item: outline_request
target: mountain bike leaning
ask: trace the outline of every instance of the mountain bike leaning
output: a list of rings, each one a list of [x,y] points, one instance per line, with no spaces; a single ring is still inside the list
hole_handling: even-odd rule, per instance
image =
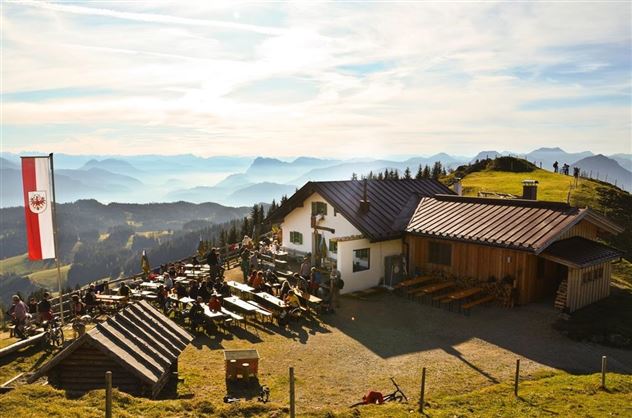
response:
[[[390,379],[395,387],[395,390],[391,393],[384,395],[380,392],[372,391],[367,394],[368,395],[363,396],[363,400],[350,406],[352,408],[363,405],[372,404],[382,404],[386,402],[397,402],[408,401],[408,399],[392,376]]]
[[[45,326],[45,331],[44,340],[45,344],[52,348],[57,347],[63,346],[65,340],[62,327],[60,318],[56,316],[49,320]]]

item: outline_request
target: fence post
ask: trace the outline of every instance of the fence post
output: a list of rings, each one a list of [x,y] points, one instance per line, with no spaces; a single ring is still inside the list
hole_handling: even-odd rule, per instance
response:
[[[112,371],[107,371],[105,375],[106,387],[105,413],[106,418],[112,418]]]
[[[518,395],[519,375],[520,365],[520,359],[517,359],[516,362],[515,380],[514,385],[514,393],[517,398]]]
[[[606,356],[602,356],[602,361],[601,370],[602,375],[601,378],[601,387],[602,389],[606,389],[606,374],[607,362],[607,358]]]
[[[294,375],[294,368],[290,366],[289,370],[289,374],[290,396],[290,418],[295,418],[295,396]]]
[[[422,369],[421,386],[420,397],[419,408],[419,412],[423,414],[423,411],[425,400],[424,401],[425,395],[425,387],[426,373],[426,369],[424,366]]]

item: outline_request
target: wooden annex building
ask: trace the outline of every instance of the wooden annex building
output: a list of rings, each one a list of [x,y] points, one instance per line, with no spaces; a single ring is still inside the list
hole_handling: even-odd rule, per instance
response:
[[[511,284],[514,303],[521,304],[555,298],[556,307],[567,312],[572,312],[609,295],[611,267],[611,261],[622,256],[623,252],[596,241],[602,235],[622,233],[622,229],[604,217],[587,208],[575,208],[564,203],[519,199],[500,199],[469,197],[450,195],[437,195],[421,199],[406,229],[404,244],[407,248],[411,270],[438,271],[458,277],[467,277],[482,283],[504,282]]]
[[[112,371],[112,385],[120,390],[136,396],[156,397],[164,387],[173,373],[177,372],[179,355],[192,340],[193,337],[145,301],[138,301],[129,305],[114,316],[92,329],[69,345],[29,378],[29,383],[47,375],[50,385],[73,392],[84,392],[105,387],[105,371]]]
[[[411,180],[366,180],[308,182],[268,217],[269,221],[281,227],[283,248],[291,254],[312,254],[312,263],[318,264],[319,259],[336,266],[345,282],[344,292],[353,292],[380,285],[394,287],[407,273],[410,277],[416,273],[440,274],[467,287],[480,287],[507,307],[550,299],[560,311],[572,312],[608,296],[610,291],[611,262],[622,257],[624,252],[601,243],[600,238],[622,233],[622,228],[589,208],[572,207],[566,203],[537,200],[537,181],[523,180],[523,198],[462,197],[460,181],[454,184],[454,191],[437,181],[429,179]]]

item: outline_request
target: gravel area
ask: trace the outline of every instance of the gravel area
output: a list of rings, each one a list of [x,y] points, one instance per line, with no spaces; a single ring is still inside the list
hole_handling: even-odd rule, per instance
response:
[[[593,373],[600,370],[601,356],[608,355],[609,371],[632,373],[632,352],[572,341],[550,327],[557,317],[555,311],[549,306],[533,304],[511,310],[493,307],[475,308],[470,317],[422,304],[389,293],[380,293],[366,298],[342,297],[342,307],[334,313],[323,315],[320,320],[302,320],[283,331],[275,326],[251,326],[246,330],[236,330],[230,334],[199,337],[183,354],[180,360],[180,369],[187,380],[183,389],[194,394],[222,398],[226,392],[222,354],[222,348],[256,347],[261,356],[259,381],[271,387],[273,399],[286,402],[288,366],[294,366],[297,379],[297,402],[299,407],[307,409],[338,408],[354,403],[370,390],[391,391],[390,376],[395,377],[409,397],[417,399],[422,366],[428,368],[427,391],[429,397],[438,394],[456,394],[499,382],[513,379],[516,358],[521,358],[521,374],[525,379],[537,372],[557,369],[572,373]]]

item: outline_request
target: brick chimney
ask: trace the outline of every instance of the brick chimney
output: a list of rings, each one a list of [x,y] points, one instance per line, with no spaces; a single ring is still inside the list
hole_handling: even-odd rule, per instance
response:
[[[523,186],[523,190],[522,199],[531,200],[537,200],[537,195],[538,181],[536,180],[523,180],[522,182]]]

